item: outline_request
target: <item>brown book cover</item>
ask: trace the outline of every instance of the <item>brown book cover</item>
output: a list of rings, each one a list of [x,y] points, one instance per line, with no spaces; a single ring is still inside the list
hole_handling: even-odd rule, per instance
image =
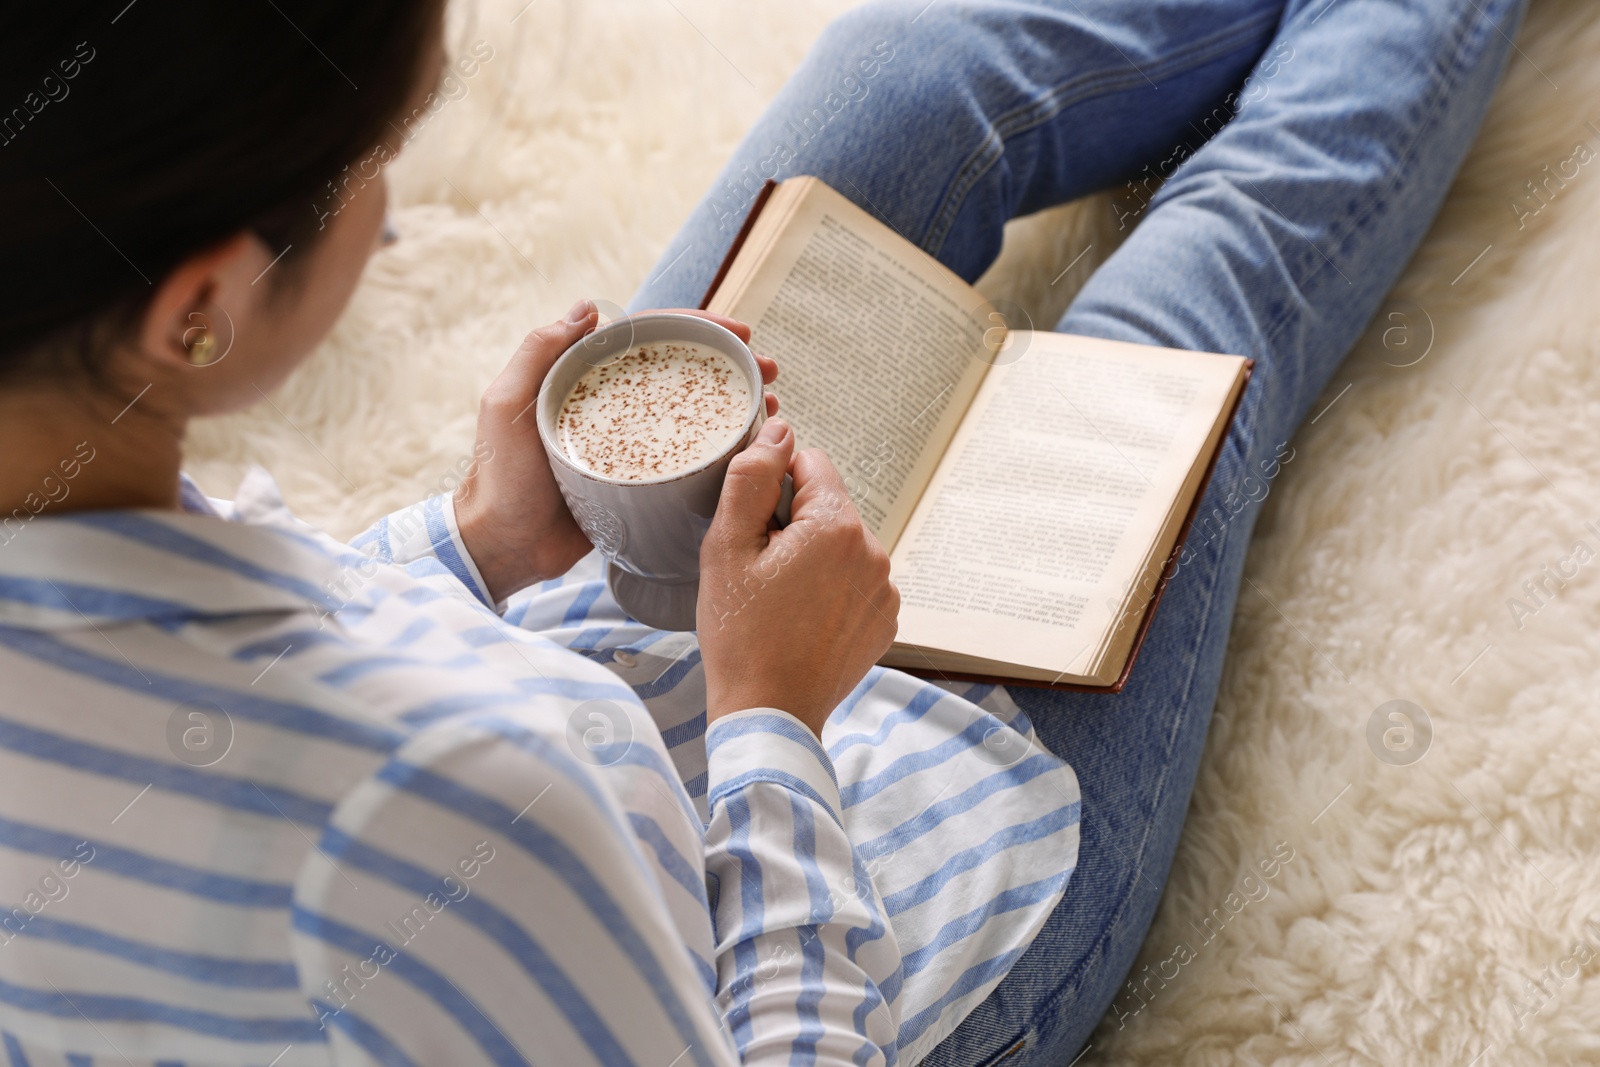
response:
[[[767,179],[756,196],[742,225],[709,286],[699,306],[700,311],[706,309],[723,282],[739,252],[746,241],[758,216],[779,184],[774,179]]]
[[[1167,586],[1176,573],[1175,566],[1190,534],[1236,415],[1250,384],[1255,360],[1246,360],[1243,382],[1228,414],[1222,436],[1208,463],[1196,494],[1186,515],[1171,553],[1162,568],[1148,607],[1142,617],[1127,659],[1119,677],[1109,685],[1099,686],[1059,682],[1053,683],[991,675],[941,671],[930,668],[895,668],[918,677],[954,681],[966,681],[1017,687],[1043,688],[1077,692],[1114,694],[1121,692],[1127,683]],[[768,178],[757,195],[748,214],[699,306],[703,310],[707,308],[745,242],[757,217],[779,183]]]

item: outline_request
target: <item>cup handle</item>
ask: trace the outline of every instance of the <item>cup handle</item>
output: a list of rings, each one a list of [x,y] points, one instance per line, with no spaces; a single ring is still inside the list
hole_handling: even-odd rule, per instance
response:
[[[786,473],[783,477],[780,492],[780,498],[775,510],[774,516],[780,528],[789,525],[792,519],[791,513],[794,490],[792,477]]]

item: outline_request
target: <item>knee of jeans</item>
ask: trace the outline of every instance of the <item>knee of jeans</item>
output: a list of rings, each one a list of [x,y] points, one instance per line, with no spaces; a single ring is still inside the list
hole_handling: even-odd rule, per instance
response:
[[[896,81],[898,72],[909,64],[897,58],[900,43],[894,22],[896,3],[875,0],[842,14],[826,26],[809,51],[804,63],[789,82],[788,91],[794,95],[788,117],[795,136],[804,141],[816,136],[843,117],[860,130],[863,121],[873,128],[886,121],[893,125],[895,120],[885,112],[885,86]],[[871,97],[870,110],[861,103]]]
[[[962,66],[951,50],[963,39],[957,31],[939,39],[929,35],[925,23],[945,21],[938,10],[950,0],[936,1],[926,15],[917,19],[928,0],[870,0],[838,16],[823,30],[787,88],[789,104],[785,114],[798,151],[837,125],[850,131],[846,138],[831,137],[837,151],[853,145],[882,149],[921,144],[936,131],[946,143],[968,145],[975,136],[981,139],[985,120],[970,113],[970,95],[960,91],[961,79],[953,72]],[[806,162],[809,172],[828,178],[828,163],[811,155]]]
[[[840,75],[850,74],[869,82],[883,72],[894,71],[896,83],[920,77],[926,86],[949,85],[953,72],[972,73],[992,58],[989,46],[992,14],[978,6],[947,0],[868,0],[836,17],[823,31],[812,51],[811,62],[821,61]]]
[[[827,26],[824,36],[834,33],[843,34],[847,40],[854,42],[870,39],[901,37],[927,4],[927,0],[866,0],[837,15]]]
[[[864,101],[853,122],[882,136],[897,139],[930,134],[968,149],[983,142],[990,130],[995,97],[1004,97],[1005,77],[994,70],[997,48],[991,46],[991,27],[974,5],[945,0],[870,0],[838,16],[820,35],[806,62],[805,82],[816,90],[815,98],[806,100],[803,124],[807,129],[851,110],[854,101]]]
[[[824,28],[812,49],[811,62],[822,61],[844,73],[848,72],[864,78],[876,77],[886,63],[891,64],[898,44],[902,42],[908,25],[917,14],[915,3],[898,0],[868,0],[836,17]]]

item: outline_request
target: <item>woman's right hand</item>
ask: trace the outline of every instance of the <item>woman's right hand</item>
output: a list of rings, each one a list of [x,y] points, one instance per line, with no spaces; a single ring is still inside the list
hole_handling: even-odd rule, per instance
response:
[[[697,624],[707,687],[708,721],[748,708],[769,707],[792,713],[819,735],[828,714],[844,699],[893,642],[901,597],[889,577],[889,556],[859,516],[835,467],[818,448],[794,453],[794,433],[784,421],[768,419],[754,443],[732,459],[713,522],[702,544]],[[780,530],[771,523],[786,471],[794,478],[792,522]]]

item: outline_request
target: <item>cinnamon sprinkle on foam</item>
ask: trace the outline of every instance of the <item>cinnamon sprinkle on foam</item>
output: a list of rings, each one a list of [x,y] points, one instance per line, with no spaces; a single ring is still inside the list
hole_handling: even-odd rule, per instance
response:
[[[564,451],[577,465],[618,480],[648,480],[693,468],[715,457],[737,438],[746,425],[751,398],[750,385],[741,369],[725,354],[692,342],[661,342],[634,346],[612,363],[590,369],[571,389],[557,418],[557,436]]]

